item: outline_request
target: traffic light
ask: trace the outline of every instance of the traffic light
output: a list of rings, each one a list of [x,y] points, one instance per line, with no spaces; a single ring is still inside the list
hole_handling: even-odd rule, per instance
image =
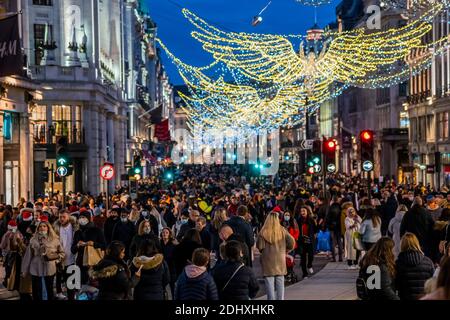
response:
[[[307,162],[307,173],[311,174],[318,173],[320,172],[322,168],[321,165],[321,157],[318,155],[312,155]]]
[[[57,166],[56,170],[57,174],[61,177],[70,175],[72,171],[70,158],[69,158],[67,150],[68,142],[68,141],[67,137],[63,136],[57,139],[56,144],[56,166]]]
[[[327,139],[324,139],[323,145],[322,152],[324,156],[324,166],[328,168],[328,166],[333,165],[335,165],[336,151],[337,144],[335,139],[331,138]]]
[[[362,130],[359,135],[360,139],[361,155],[361,159],[362,169],[367,172],[372,171],[374,166],[374,132],[370,130]]]

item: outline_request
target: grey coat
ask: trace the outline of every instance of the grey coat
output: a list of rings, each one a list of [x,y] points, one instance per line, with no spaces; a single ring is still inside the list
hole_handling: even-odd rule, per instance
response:
[[[31,239],[30,244],[27,248],[22,262],[21,271],[25,274],[30,274],[33,276],[51,276],[56,274],[57,269],[56,264],[64,260],[65,254],[58,237],[51,239],[46,238],[42,238],[36,235]]]

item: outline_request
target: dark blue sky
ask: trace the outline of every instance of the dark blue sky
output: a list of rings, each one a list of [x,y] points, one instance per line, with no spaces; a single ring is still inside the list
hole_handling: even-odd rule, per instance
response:
[[[314,24],[314,9],[300,4],[293,0],[272,0],[272,4],[263,14],[264,22],[256,27],[251,26],[251,19],[267,4],[269,0],[144,0],[148,12],[158,26],[158,35],[173,53],[185,62],[194,65],[199,66],[209,64],[212,60],[209,54],[204,52],[198,42],[189,35],[193,28],[183,16],[180,8],[175,3],[187,8],[199,16],[213,23],[220,28],[240,32],[272,33],[277,34],[302,34]],[[317,22],[322,27],[335,20],[335,7],[341,0],[333,0],[331,3],[317,8]],[[163,53],[164,64],[173,85],[183,84],[175,67]]]

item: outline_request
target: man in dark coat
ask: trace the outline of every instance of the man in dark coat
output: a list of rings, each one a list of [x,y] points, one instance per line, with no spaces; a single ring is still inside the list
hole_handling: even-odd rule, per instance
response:
[[[382,204],[381,213],[381,218],[382,222],[381,225],[381,229],[382,235],[386,235],[389,223],[394,216],[395,216],[398,205],[398,202],[396,198],[395,194],[388,191],[385,191],[383,195],[384,199],[384,203]]]
[[[241,244],[243,256],[242,259],[243,263],[247,266],[251,266],[251,256],[249,252],[248,247],[245,242],[243,238],[238,234],[234,233],[233,229],[228,225],[227,224],[223,224],[219,232],[219,236],[221,240],[227,243],[229,241],[236,241]],[[223,260],[222,259],[219,254],[217,257],[217,261],[218,263]]]
[[[430,257],[431,251],[430,244],[434,226],[434,221],[432,217],[423,207],[423,200],[419,197],[415,197],[415,203],[409,211],[404,215],[400,228],[400,236],[403,236],[406,232],[410,232],[416,235],[422,248],[422,249],[426,256]]]
[[[122,211],[121,213],[120,222],[116,223],[113,229],[112,236],[112,241],[116,240],[122,242],[125,246],[125,260],[128,260],[130,257],[130,246],[133,239],[136,233],[136,229],[133,223],[128,219],[129,215],[127,211]]]
[[[341,228],[341,207],[339,203],[339,198],[336,196],[333,197],[333,202],[330,206],[327,213],[325,221],[326,228],[330,231],[331,237],[332,261],[336,263],[335,248],[337,244],[338,248],[339,262],[342,262],[342,254],[343,250]]]
[[[112,209],[109,217],[105,220],[103,231],[104,229],[104,235],[106,242],[107,246],[108,245],[112,242],[112,234],[115,224],[119,221],[120,211],[121,213],[121,208],[117,207]]]
[[[199,231],[202,243],[202,247],[208,250],[211,250],[211,235],[209,229],[206,225],[207,225],[206,218],[202,217],[199,217],[196,224],[196,229]]]
[[[238,207],[236,216],[232,216],[228,221],[224,222],[224,224],[229,225],[233,229],[233,233],[239,235],[244,241],[247,247],[249,253],[251,253],[252,248],[255,243],[253,232],[251,225],[245,220],[248,214],[248,208],[242,205]],[[250,258],[249,262],[249,266],[252,266],[252,262]]]
[[[196,223],[200,215],[199,211],[195,210],[191,210],[189,213],[189,219],[186,223],[181,226],[179,232],[177,236],[177,241],[178,239],[179,243],[184,236],[187,231],[196,227]]]

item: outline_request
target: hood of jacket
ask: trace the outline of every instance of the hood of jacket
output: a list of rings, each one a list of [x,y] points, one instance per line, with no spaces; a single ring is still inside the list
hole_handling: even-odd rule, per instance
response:
[[[117,260],[111,258],[105,257],[105,258],[101,260],[98,264],[93,267],[89,273],[90,277],[94,279],[104,279],[114,277],[117,273],[123,269],[125,269],[124,262],[116,261]]]
[[[439,220],[435,222],[434,226],[434,230],[441,231],[445,229],[449,223],[448,221],[439,221]]]
[[[158,267],[164,262],[164,258],[162,254],[157,254],[152,257],[142,256],[141,256],[133,258],[133,262],[132,260],[134,266],[139,269],[142,265],[142,270],[147,270],[154,269]]]
[[[207,268],[194,265],[189,265],[185,267],[185,271],[186,275],[189,279],[200,279],[202,275],[205,275],[207,270]]]
[[[416,266],[420,264],[424,258],[423,254],[417,251],[413,251],[411,250],[409,251],[401,252],[398,257],[398,260],[405,264],[407,266]]]

